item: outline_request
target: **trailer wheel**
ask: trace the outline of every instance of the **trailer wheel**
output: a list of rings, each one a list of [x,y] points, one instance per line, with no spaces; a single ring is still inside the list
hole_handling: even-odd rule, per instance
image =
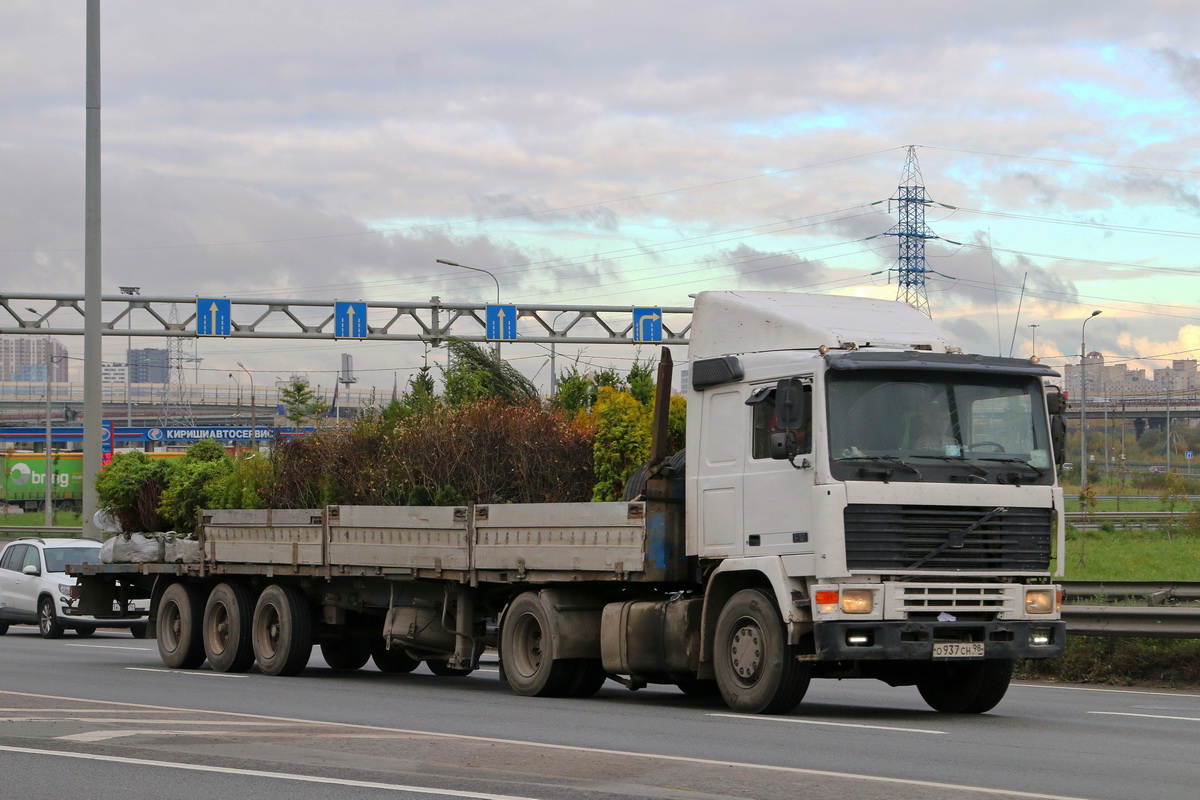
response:
[[[565,659],[555,659],[555,655],[548,614],[538,594],[527,592],[518,596],[505,611],[500,638],[500,656],[507,682],[514,692],[524,696],[563,697],[571,688],[576,675],[576,663]]]
[[[411,657],[403,648],[398,646],[388,649],[384,640],[380,638],[371,642],[370,648],[371,658],[379,671],[386,673],[410,673],[419,666],[420,661]]]
[[[563,694],[567,697],[578,698],[591,698],[602,688],[608,677],[600,659],[582,658],[569,660],[573,662],[574,674]]]
[[[306,596],[296,587],[273,584],[262,592],[255,608],[252,624],[253,652],[263,674],[287,676],[295,675],[304,669],[311,655],[313,642],[311,616]]]
[[[322,656],[330,668],[337,670],[357,670],[364,666],[371,657],[371,645],[366,639],[356,638],[344,638],[334,642],[325,642],[320,644],[320,649]]]
[[[254,662],[255,656],[251,639],[251,630],[254,608],[254,597],[251,588],[242,583],[223,583],[216,586],[208,596],[203,618],[203,644],[208,661],[215,671],[223,673],[238,673],[247,671]]]
[[[811,678],[809,666],[797,659],[796,648],[788,646],[780,615],[770,597],[756,588],[738,591],[726,604],[717,619],[713,656],[717,684],[726,703],[732,709],[749,713],[784,714],[793,710],[802,700]]]
[[[476,668],[460,668],[450,667],[448,663],[449,659],[443,658],[438,659],[426,659],[425,664],[433,674],[442,677],[464,677],[474,672]]]
[[[712,679],[684,678],[677,681],[676,685],[683,694],[693,697],[716,697],[721,695],[720,689],[716,681]]]
[[[96,627],[91,625],[78,625],[75,629],[76,635],[82,637],[89,637],[96,633]]]
[[[148,624],[144,622],[139,623],[135,623],[128,628],[132,637],[139,639],[146,639],[148,635]]]
[[[201,590],[189,584],[173,583],[164,592],[159,602],[157,625],[157,644],[161,660],[168,667],[179,669],[194,669],[200,666],[206,658],[202,638],[202,624],[204,601]]]
[[[917,682],[917,687],[923,699],[936,711],[948,713],[983,713],[995,707],[1005,695],[1011,680],[1014,664],[1010,659],[989,659],[988,660],[956,663],[939,662],[931,665]]]
[[[4,621],[0,621],[0,635],[5,635],[8,631],[10,623]]]

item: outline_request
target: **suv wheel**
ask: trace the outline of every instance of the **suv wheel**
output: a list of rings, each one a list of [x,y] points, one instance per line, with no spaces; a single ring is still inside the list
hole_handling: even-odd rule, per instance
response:
[[[38,623],[41,636],[46,639],[54,639],[61,638],[64,630],[57,618],[52,598],[44,597],[39,601]]]

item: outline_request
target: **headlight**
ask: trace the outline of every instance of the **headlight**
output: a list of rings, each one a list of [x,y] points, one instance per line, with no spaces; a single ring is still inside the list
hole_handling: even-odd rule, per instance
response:
[[[1027,590],[1025,597],[1025,608],[1027,613],[1032,614],[1049,614],[1054,612],[1056,608],[1056,592],[1052,589],[1038,589],[1036,590]]]
[[[75,588],[74,585],[64,584],[58,584],[58,590],[64,599],[71,599]]]
[[[846,589],[841,592],[841,610],[847,614],[870,614],[873,610],[874,591],[868,589]]]

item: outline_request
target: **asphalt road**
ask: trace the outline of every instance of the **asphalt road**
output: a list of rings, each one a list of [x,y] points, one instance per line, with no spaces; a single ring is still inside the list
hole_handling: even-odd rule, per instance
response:
[[[3,795],[33,800],[74,796],[148,798],[372,798],[376,797],[601,798],[924,798],[1056,797],[1101,800],[1179,800],[1196,798],[1200,781],[1200,693],[1017,683],[994,712],[974,717],[931,712],[912,687],[894,689],[873,681],[815,681],[800,709],[785,717],[733,715],[718,701],[690,698],[669,687],[630,692],[612,681],[590,700],[531,699],[512,695],[491,665],[466,678],[438,678],[421,669],[408,675],[332,672],[315,651],[307,671],[293,678],[164,669],[151,642],[116,632],[46,641],[20,625],[0,639],[0,771]]]

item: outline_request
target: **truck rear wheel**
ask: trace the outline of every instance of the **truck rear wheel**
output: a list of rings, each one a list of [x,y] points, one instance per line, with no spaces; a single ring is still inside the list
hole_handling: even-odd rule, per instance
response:
[[[745,589],[733,595],[721,611],[717,621],[713,648],[713,659],[717,684],[726,703],[732,709],[749,713],[782,714],[792,711],[802,700],[811,678],[809,666],[797,659],[797,649],[788,645],[781,617],[770,597],[758,589]]]
[[[384,640],[380,638],[370,644],[371,659],[380,671],[386,673],[410,673],[419,666],[420,661],[409,655],[403,648],[398,645],[388,649]]]
[[[465,677],[476,670],[473,668],[464,668],[450,667],[448,663],[449,659],[444,658],[426,659],[425,664],[433,674],[442,677]]]
[[[161,659],[166,666],[177,669],[195,669],[203,663],[206,657],[202,637],[202,622],[204,607],[204,599],[201,590],[189,584],[173,583],[164,592],[159,602],[157,621],[157,645]]]
[[[371,645],[366,639],[345,638],[338,641],[321,643],[320,648],[322,656],[330,668],[337,670],[357,670],[364,666],[371,657]]]
[[[249,587],[240,583],[222,583],[215,587],[208,597],[203,618],[203,636],[204,650],[210,664],[215,671],[225,673],[246,672],[254,662],[255,657],[250,634],[255,603],[253,593]]]
[[[312,623],[307,598],[297,587],[272,584],[260,595],[253,615],[252,630],[253,652],[262,672],[269,675],[294,676],[304,669],[312,653]]]
[[[506,680],[514,692],[524,696],[561,697],[570,691],[579,677],[574,660],[556,659],[548,614],[539,596],[531,591],[518,595],[505,612],[500,634],[500,656]]]
[[[983,713],[995,707],[1005,695],[1011,680],[1014,664],[1010,659],[990,659],[988,660],[956,663],[950,662],[939,662],[931,665],[917,683],[918,690],[928,705],[939,712],[954,713]]]

